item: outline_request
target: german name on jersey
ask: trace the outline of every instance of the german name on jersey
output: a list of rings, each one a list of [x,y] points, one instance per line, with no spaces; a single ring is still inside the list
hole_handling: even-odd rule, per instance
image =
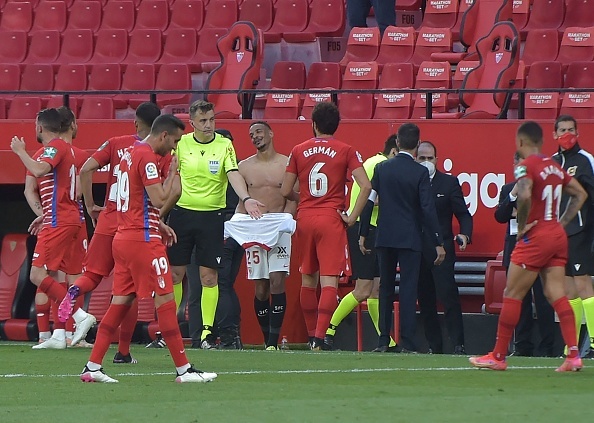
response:
[[[100,167],[106,168],[107,173],[107,190],[104,205],[105,209],[100,214],[95,231],[97,233],[113,236],[117,229],[116,207],[117,189],[117,175],[119,171],[120,161],[124,154],[125,149],[142,140],[136,135],[126,135],[111,138],[103,143],[99,148],[91,157],[96,160]]]
[[[345,210],[345,185],[348,177],[352,171],[362,166],[363,161],[360,154],[353,147],[333,138],[312,138],[294,147],[290,155],[286,171],[298,175],[300,190],[300,199],[298,210],[299,216],[318,214],[325,211],[336,214],[336,210]]]
[[[125,150],[119,165],[117,196],[116,203],[118,227],[115,238],[136,241],[161,240],[159,229],[159,209],[152,204],[144,187],[163,182],[159,165],[162,157],[153,152],[151,145],[144,143],[136,143],[134,146]]]
[[[557,224],[559,216],[559,208],[563,186],[568,184],[571,178],[558,164],[549,157],[542,155],[531,155],[518,164],[514,172],[516,180],[527,178],[533,182],[532,193],[532,201],[527,223],[538,221],[536,228],[542,225],[554,223]]]

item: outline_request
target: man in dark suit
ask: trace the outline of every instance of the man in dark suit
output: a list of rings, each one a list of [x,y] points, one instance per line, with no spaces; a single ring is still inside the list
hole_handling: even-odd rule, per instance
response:
[[[538,349],[541,356],[554,357],[554,334],[555,324],[554,311],[544,294],[540,277],[537,277],[532,289],[528,291],[522,303],[520,319],[516,327],[513,356],[535,356],[534,346],[532,340],[532,331],[534,323],[532,305],[533,297],[538,318],[537,323],[541,340]],[[507,224],[507,229],[505,238],[502,263],[505,268],[509,268],[511,254],[515,246],[517,229],[516,214],[516,202],[517,190],[515,181],[502,186],[499,201],[494,214],[497,222]],[[514,167],[520,161],[519,155],[517,152],[514,157]]]
[[[372,180],[373,191],[367,204],[365,214],[361,216],[360,248],[364,255],[366,249],[364,243],[375,198],[373,192],[377,195],[379,210],[376,235],[376,247],[380,270],[379,309],[379,323],[380,335],[376,352],[387,352],[389,343],[392,323],[392,304],[394,299],[397,264],[400,264],[400,287],[399,292],[400,314],[400,346],[403,351],[417,351],[415,343],[417,286],[423,240],[423,227],[431,235],[433,247],[436,251],[435,265],[439,265],[445,258],[442,237],[439,232],[439,225],[427,169],[415,162],[414,158],[419,142],[420,130],[415,124],[407,123],[399,127],[397,141],[400,153],[396,156],[377,165]]]
[[[449,337],[454,347],[454,354],[465,354],[463,320],[458,288],[455,279],[454,265],[456,260],[454,238],[458,242],[460,250],[464,251],[472,236],[473,221],[465,202],[460,184],[455,176],[449,175],[436,170],[437,154],[435,145],[425,140],[418,146],[417,162],[427,167],[430,176],[432,193],[435,201],[440,231],[443,237],[446,256],[442,264],[436,267],[433,263],[436,257],[433,240],[431,234],[424,233],[422,255],[418,286],[418,302],[425,333],[431,352],[439,354],[443,353],[443,340],[437,312],[437,299],[444,307],[444,319]],[[460,229],[458,234],[454,237],[452,225],[453,215],[457,219]]]

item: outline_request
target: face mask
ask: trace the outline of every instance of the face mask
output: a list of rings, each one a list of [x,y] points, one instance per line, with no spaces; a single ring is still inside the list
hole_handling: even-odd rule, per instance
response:
[[[578,139],[577,135],[573,134],[569,132],[566,132],[566,133],[559,137],[558,137],[557,141],[560,147],[564,149],[564,150],[568,150],[572,148],[576,144]]]
[[[428,161],[423,161],[425,162],[421,162],[420,164],[428,169],[430,178],[431,178],[435,175],[436,169],[435,165],[432,162]]]

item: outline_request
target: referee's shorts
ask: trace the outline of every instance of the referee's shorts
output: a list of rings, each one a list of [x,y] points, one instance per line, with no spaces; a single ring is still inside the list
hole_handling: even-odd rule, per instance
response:
[[[347,233],[348,240],[351,257],[352,274],[351,279],[355,280],[358,279],[372,280],[376,277],[380,277],[378,261],[376,253],[375,244],[376,232],[377,228],[371,224],[368,235],[366,238],[365,245],[367,249],[371,250],[370,254],[364,255],[361,253],[358,242],[359,238],[359,231],[360,223],[357,221],[352,227],[348,228]]]
[[[568,237],[568,259],[566,267],[566,275],[569,276],[593,275],[594,271],[594,256],[591,251],[592,243],[592,238],[589,230],[584,230],[576,234]]]

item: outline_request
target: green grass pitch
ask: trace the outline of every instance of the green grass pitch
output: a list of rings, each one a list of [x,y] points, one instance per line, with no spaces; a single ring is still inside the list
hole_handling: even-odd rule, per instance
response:
[[[218,380],[207,384],[176,384],[174,368],[166,349],[148,349],[134,344],[131,352],[139,364],[112,365],[115,346],[109,350],[104,363],[105,373],[120,380],[119,384],[83,384],[78,377],[91,352],[87,349],[75,348],[61,351],[49,350],[31,350],[31,343],[0,343],[0,422],[162,422],[422,422],[544,422],[577,421],[588,418],[594,390],[594,366],[578,373],[558,374],[554,371],[562,359],[530,358],[509,358],[509,369],[505,372],[471,369],[466,357],[439,355],[412,355],[342,352],[277,351],[271,352],[258,350],[230,351],[187,350],[190,361],[198,368],[219,373]]]

